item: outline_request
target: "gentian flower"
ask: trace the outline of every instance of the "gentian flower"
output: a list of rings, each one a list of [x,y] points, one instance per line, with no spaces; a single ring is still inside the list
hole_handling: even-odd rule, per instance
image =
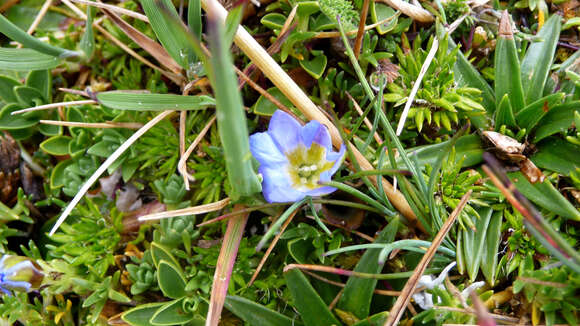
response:
[[[0,291],[8,295],[11,295],[11,290],[28,291],[33,288],[37,288],[40,284],[44,276],[43,272],[27,257],[7,255],[3,255],[0,259]]]
[[[263,176],[262,188],[265,199],[269,202],[292,202],[300,200],[307,196],[321,196],[334,192],[336,188],[319,184],[323,182],[328,182],[341,165],[346,150],[343,144],[338,152],[333,152],[331,139],[327,127],[316,121],[311,121],[302,127],[291,115],[279,110],[272,115],[268,131],[251,135],[249,139],[251,153],[260,162],[259,173]]]

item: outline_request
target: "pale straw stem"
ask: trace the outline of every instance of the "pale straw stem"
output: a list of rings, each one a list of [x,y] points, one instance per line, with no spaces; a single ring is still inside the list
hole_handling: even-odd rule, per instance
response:
[[[188,173],[186,164],[189,157],[193,151],[209,130],[212,125],[216,120],[215,114],[211,119],[201,131],[188,148],[183,155],[182,154],[177,166],[178,170],[182,175],[184,179],[184,182],[186,190],[189,190],[189,180],[193,181],[196,179]]]
[[[45,110],[54,108],[63,107],[67,107],[83,105],[92,104],[97,104],[97,102],[93,100],[82,100],[78,101],[74,101],[64,102],[52,103],[24,109],[15,111],[12,112],[11,115],[15,115],[24,113],[28,112]]]
[[[62,126],[71,127],[96,128],[115,128],[138,129],[144,126],[140,123],[130,122],[125,123],[119,122],[114,122],[94,123],[76,122],[68,121],[46,120],[40,120],[39,122],[43,124]]]
[[[230,202],[230,198],[226,198],[219,201],[208,204],[191,207],[175,210],[157,213],[142,216],[137,219],[140,221],[145,221],[156,220],[179,216],[194,215],[207,213],[217,211],[222,209],[229,205]]]
[[[144,15],[127,9],[112,5],[102,3],[98,2],[83,0],[69,0],[73,2],[89,5],[92,6],[99,8],[107,9],[114,12],[124,15],[132,17],[145,22],[149,22],[149,21],[148,17]]]

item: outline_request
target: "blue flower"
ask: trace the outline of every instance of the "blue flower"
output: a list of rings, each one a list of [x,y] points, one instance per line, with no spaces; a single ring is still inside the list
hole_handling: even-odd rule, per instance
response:
[[[307,196],[321,196],[331,193],[337,189],[332,187],[320,185],[320,182],[328,182],[341,165],[345,150],[345,146],[341,145],[339,152],[333,152],[331,139],[327,127],[316,121],[312,121],[303,126],[287,113],[278,110],[273,115],[270,121],[268,131],[251,135],[249,140],[251,153],[260,162],[259,173],[263,176],[262,188],[265,199],[269,202],[292,202],[300,200]]]
[[[3,255],[0,259],[0,291],[8,295],[11,295],[11,290],[28,291],[32,288],[38,287],[43,279],[44,275],[35,264],[27,257],[7,255]]]

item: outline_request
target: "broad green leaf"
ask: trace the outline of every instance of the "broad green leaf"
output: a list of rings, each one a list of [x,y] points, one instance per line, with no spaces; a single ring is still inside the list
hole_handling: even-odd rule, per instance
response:
[[[13,103],[4,106],[0,111],[0,130],[15,130],[29,128],[37,124],[39,120],[38,119],[25,114],[15,115],[11,115],[11,112],[16,111],[22,109],[22,106],[18,104]]]
[[[69,144],[73,137],[65,136],[55,136],[50,138],[49,138],[44,141],[40,144],[40,148],[44,151],[52,155],[67,155],[68,153]]]
[[[288,271],[284,274],[287,284],[294,302],[294,306],[299,313],[304,324],[310,326],[318,326],[341,325],[335,317],[330,311],[327,306],[305,277],[302,272],[295,268]]]
[[[271,116],[279,108],[264,96],[260,96],[260,98],[256,102],[253,107],[254,113],[260,115]],[[267,90],[267,92],[283,104],[288,107],[292,107],[293,105],[283,93],[276,87],[273,87]]]
[[[372,23],[376,23],[388,18],[393,17],[390,21],[377,26],[376,28],[378,33],[381,35],[385,34],[393,30],[397,25],[397,17],[394,17],[397,14],[395,10],[385,4],[372,1],[369,4],[370,15]]]
[[[169,249],[161,245],[156,242],[152,242],[150,248],[152,256],[153,261],[157,269],[158,267],[159,269],[159,265],[162,260],[169,262],[175,266],[179,266],[177,261],[170,252]]]
[[[181,298],[186,294],[185,290],[186,282],[185,278],[179,268],[171,263],[164,260],[161,260],[158,265],[157,275],[159,287],[165,296],[175,299]]]
[[[50,180],[50,185],[51,189],[55,189],[59,188],[63,186],[65,181],[66,175],[65,169],[71,164],[74,162],[71,160],[64,160],[60,162],[53,168],[53,169],[51,173]]]
[[[205,320],[195,316],[195,314],[188,309],[190,304],[186,298],[183,298],[167,303],[164,306],[159,308],[154,314],[151,319],[151,323],[154,325],[165,325],[170,326],[175,325],[179,325],[187,323],[192,326],[202,326],[205,324]]]
[[[120,317],[131,326],[156,326],[156,324],[152,324],[150,321],[153,316],[157,311],[160,308],[166,304],[162,302],[163,303],[150,303],[138,306],[127,311]]]
[[[13,103],[17,103],[18,100],[14,92],[14,87],[22,85],[20,82],[7,76],[0,76],[0,99],[7,104]]]
[[[271,29],[281,29],[283,26],[287,18],[283,15],[279,13],[267,13],[260,21],[263,25]]]
[[[560,193],[546,178],[545,182],[532,184],[519,172],[514,172],[512,173],[508,173],[508,175],[517,188],[526,198],[540,207],[571,220],[580,221],[580,212],[567,200]]]
[[[308,61],[304,60],[300,60],[300,66],[309,74],[315,79],[319,79],[323,74],[326,67],[327,61],[326,56],[322,54],[313,58],[313,59]]]
[[[480,267],[480,263],[483,255],[488,227],[492,214],[493,210],[488,207],[478,208],[477,212],[480,216],[478,218],[471,216],[475,220],[474,222],[476,230],[466,229],[460,230],[463,234],[463,241],[462,245],[466,268],[471,282],[475,281]]]
[[[17,86],[13,89],[18,99],[20,104],[26,107],[33,107],[39,105],[45,104],[46,102],[42,93],[38,89],[27,86]],[[35,115],[39,114],[37,111]]]
[[[78,56],[77,52],[64,49],[42,42],[31,36],[8,20],[7,18],[0,14],[0,33],[17,42],[21,43],[24,47],[32,49],[37,53],[39,52],[50,56],[54,59],[74,56]],[[22,70],[44,69],[48,69],[46,68],[30,68]],[[23,50],[22,48],[17,50]],[[11,70],[17,70],[16,68]]]
[[[47,103],[51,101],[52,97],[52,76],[49,70],[32,70],[28,75],[26,81],[26,85],[39,91],[39,92]]]
[[[86,10],[87,19],[85,23],[85,30],[81,39],[80,43],[80,47],[85,54],[85,58],[89,61],[92,56],[95,48],[95,39],[93,29],[93,18],[95,10],[95,7],[91,6],[87,6],[87,12]]]
[[[236,296],[227,296],[225,303],[225,308],[251,326],[298,326],[303,324],[288,317],[259,304],[242,297]]]
[[[261,184],[252,166],[252,158],[249,147],[248,129],[241,94],[238,90],[238,82],[233,67],[233,63],[229,49],[229,45],[225,44],[221,22],[208,20],[208,29],[213,32],[208,34],[208,41],[212,55],[210,59],[211,65],[210,81],[215,94],[216,103],[218,130],[223,149],[226,166],[227,176],[231,186],[230,198],[234,201],[250,196],[261,191]]]
[[[530,157],[530,158],[538,168],[546,169],[560,173],[561,175],[568,176],[575,170],[580,167],[580,146],[576,145],[557,137],[550,137],[543,140],[536,145],[537,152]]]
[[[178,24],[182,25],[181,19],[178,14],[171,0],[158,0],[159,4],[156,3],[156,0],[142,0],[141,4],[145,13],[149,19],[152,28],[160,42],[174,60],[184,69],[188,70],[190,65],[194,63],[196,56],[190,49],[189,42],[185,36],[181,33],[177,32],[173,29],[174,24]]]
[[[555,106],[537,123],[538,127],[535,131],[535,137],[533,142],[536,143],[545,138],[556,133],[565,131],[572,126],[574,119],[574,112],[580,111],[580,101],[575,101]]]
[[[560,103],[564,97],[564,93],[554,93],[546,96],[534,102],[527,105],[523,110],[519,111],[515,118],[518,124],[522,129],[531,130],[536,127],[537,124],[541,119],[556,103]]]
[[[369,314],[371,301],[373,296],[373,292],[377,283],[377,279],[367,278],[361,278],[350,276],[345,286],[343,293],[337,305],[340,309],[351,313],[360,319],[366,318]],[[379,255],[382,249],[367,249],[355,267],[354,271],[359,272],[376,274],[381,272],[384,264],[379,264]],[[399,223],[397,219],[393,219],[391,223],[380,232],[374,243],[389,243],[394,241],[398,229]]]
[[[517,128],[517,126],[508,94],[504,94],[498,105],[496,111],[495,124],[496,132],[502,126],[504,125],[511,128]]]
[[[495,211],[492,215],[487,231],[483,255],[481,262],[481,269],[484,276],[489,285],[493,287],[496,281],[498,261],[498,252],[502,234],[501,231],[503,215],[501,211]]]
[[[31,49],[5,48],[0,48],[0,69],[9,70],[24,71],[35,70],[52,69],[60,64],[60,58],[41,53]]]
[[[122,91],[111,91],[107,92],[102,92],[97,94],[97,99],[101,105],[114,109],[121,110],[152,111],[175,110],[200,110],[216,104],[215,100],[211,97],[203,95],[193,96],[187,96],[172,94],[159,94],[141,93]]]
[[[561,26],[561,16],[557,14],[553,14],[545,23],[536,36],[543,40],[539,42],[535,42],[530,45],[521,63],[521,78],[527,104],[538,100],[542,96],[545,84],[554,58],[555,52],[559,38]]]
[[[525,100],[521,78],[520,64],[513,34],[510,27],[511,21],[509,14],[505,10],[500,23],[500,27],[507,26],[508,31],[504,31],[505,35],[499,34],[496,44],[494,64],[495,70],[495,96],[498,104],[505,94],[508,94],[513,112],[517,113],[525,107]]]

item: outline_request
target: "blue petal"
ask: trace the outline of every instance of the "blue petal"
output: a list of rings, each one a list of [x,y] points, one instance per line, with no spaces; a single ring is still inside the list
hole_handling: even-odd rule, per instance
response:
[[[310,196],[321,196],[329,194],[337,190],[336,188],[328,186],[324,186],[311,190],[307,191],[306,194]]]
[[[253,156],[259,161],[261,166],[279,166],[287,164],[287,158],[280,151],[268,133],[265,132],[261,133],[255,133],[249,137],[250,150]]]
[[[281,110],[277,110],[273,115],[270,121],[268,132],[282,153],[286,153],[296,148],[301,141],[300,134],[301,125],[293,117]]]
[[[28,282],[22,281],[16,281],[4,280],[1,285],[2,288],[10,289],[23,290],[29,291],[32,285]]]
[[[292,202],[297,201],[305,197],[305,194],[297,190],[292,187],[290,178],[287,171],[287,166],[280,166],[276,168],[272,168],[263,166],[265,167],[260,167],[259,171],[263,177],[262,189],[264,197],[269,203],[280,202]]]
[[[308,148],[311,147],[312,141],[320,145],[325,148],[328,152],[332,150],[332,145],[330,136],[328,131],[326,127],[317,121],[314,120],[307,123],[301,130],[301,136],[303,144]]]
[[[342,164],[343,158],[345,154],[346,148],[344,144],[342,144],[338,152],[331,151],[327,153],[326,159],[330,162],[335,162],[333,166],[328,172],[332,175],[337,171]]]

